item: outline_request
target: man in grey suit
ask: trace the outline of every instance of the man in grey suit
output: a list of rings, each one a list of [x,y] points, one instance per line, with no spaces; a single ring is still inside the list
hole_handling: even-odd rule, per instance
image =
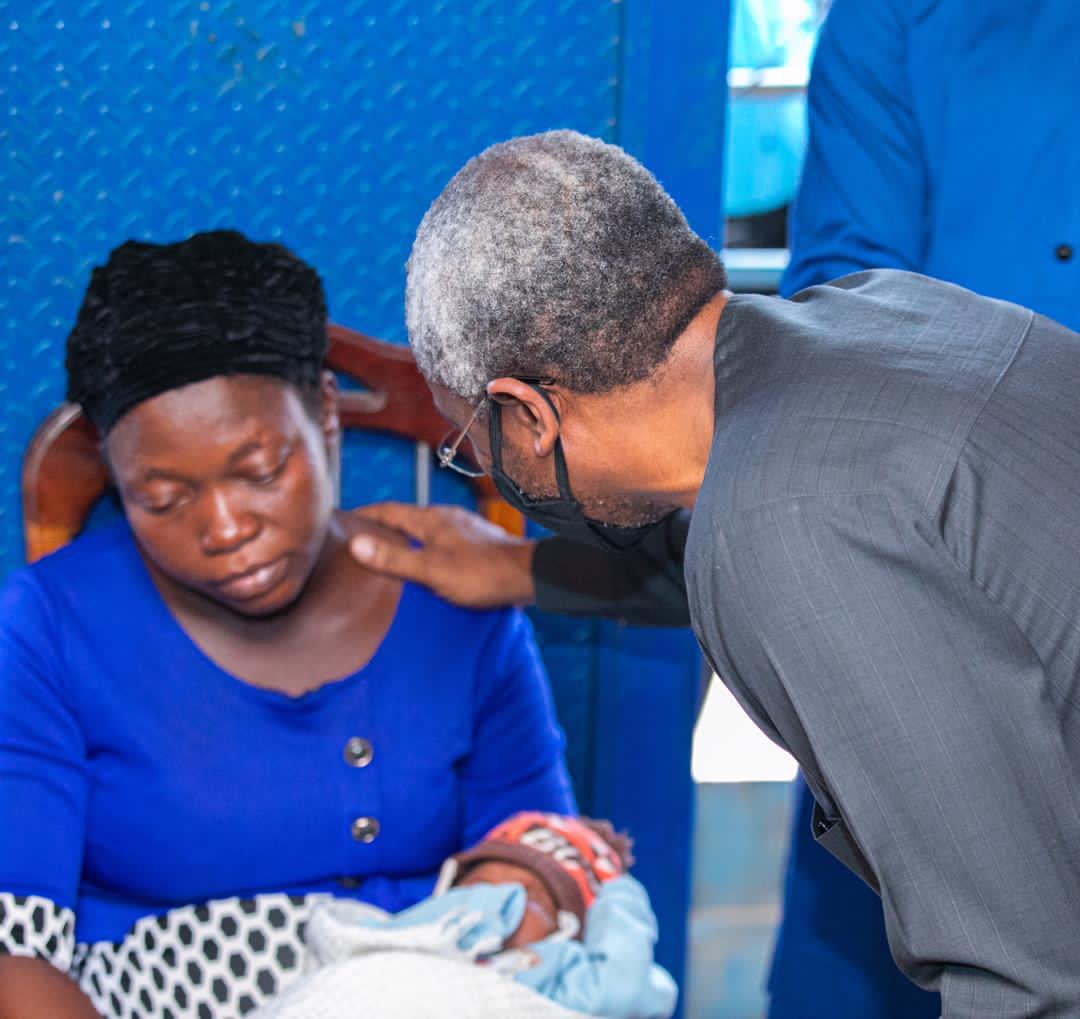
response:
[[[645,169],[616,148],[571,132],[554,132],[497,145],[466,165],[446,187],[421,224],[410,263],[407,300],[409,339],[442,412],[457,428],[439,455],[457,468],[465,440],[510,503],[563,534],[609,548],[630,548],[623,573],[599,565],[595,582],[617,600],[671,581],[664,554],[692,511],[684,573],[694,629],[712,666],[759,725],[798,759],[818,804],[814,824],[818,839],[881,893],[894,957],[912,980],[941,992],[946,1019],[1080,1015],[1080,435],[1078,338],[1068,330],[1027,310],[906,272],[861,272],[784,300],[727,293],[722,266]],[[368,541],[356,553],[380,569],[438,579],[424,551],[393,553]],[[532,545],[506,544],[506,577],[529,572]]]

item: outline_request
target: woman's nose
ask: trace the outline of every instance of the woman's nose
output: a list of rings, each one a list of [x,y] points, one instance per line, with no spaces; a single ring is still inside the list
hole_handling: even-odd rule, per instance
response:
[[[259,533],[259,521],[257,515],[246,508],[237,497],[220,488],[213,488],[207,495],[206,516],[202,530],[202,547],[209,554],[220,554],[230,552],[254,538]]]

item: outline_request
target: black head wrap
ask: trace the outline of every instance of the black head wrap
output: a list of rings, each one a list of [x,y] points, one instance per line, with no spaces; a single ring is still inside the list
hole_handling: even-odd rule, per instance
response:
[[[67,342],[68,399],[79,404],[104,436],[127,411],[157,394],[216,376],[243,374],[271,375],[303,387],[317,386],[327,346],[325,297],[318,273],[278,244],[256,243],[233,231],[199,233],[180,243],[161,245],[130,241],[113,250],[106,265],[94,269],[79,316]]]

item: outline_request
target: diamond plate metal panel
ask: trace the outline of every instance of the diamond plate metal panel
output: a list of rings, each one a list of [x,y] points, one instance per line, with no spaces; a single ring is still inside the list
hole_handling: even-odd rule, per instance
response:
[[[614,126],[619,10],[613,0],[437,0],[409,3],[398,0],[201,0],[118,2],[0,2],[0,137],[2,146],[4,271],[0,291],[0,403],[0,573],[21,561],[17,491],[20,454],[34,426],[62,396],[62,346],[90,270],[111,247],[130,237],[166,240],[215,226],[234,226],[259,239],[280,239],[321,269],[335,320],[401,341],[404,266],[415,227],[432,198],[463,161],[490,143],[511,135],[565,125],[611,138]],[[412,496],[412,452],[402,444],[366,438],[350,441],[343,478],[346,501]],[[439,479],[435,497],[463,497]]]
[[[35,426],[63,395],[63,344],[91,268],[125,238],[175,240],[201,229],[232,225],[259,239],[281,239],[322,271],[335,320],[401,342],[404,267],[415,228],[431,199],[465,159],[502,137],[567,126],[628,144],[690,209],[703,186],[668,158],[685,91],[694,92],[697,72],[668,34],[697,31],[700,7],[686,0],[215,0],[0,0],[0,252],[0,576],[22,560],[17,481],[22,451]],[[608,802],[597,782],[597,733],[618,723],[599,698],[600,673],[647,671],[655,684],[685,684],[685,658],[658,641],[658,656],[626,658],[610,626],[537,617],[582,806]],[[685,894],[669,892],[670,873],[681,873],[686,813],[679,805],[690,780],[680,765],[659,752],[647,760],[656,790],[618,821],[634,830],[656,827],[672,834],[672,845],[639,856],[638,872],[652,892],[663,933],[657,957],[676,974],[682,973]],[[353,435],[346,442],[342,486],[346,503],[412,496],[413,451],[407,442]],[[647,706],[655,746],[689,740],[682,718]],[[432,497],[438,501],[463,501],[466,491],[443,472],[435,472]],[[643,762],[636,744],[603,774],[635,775]],[[721,99],[699,128],[722,138]]]

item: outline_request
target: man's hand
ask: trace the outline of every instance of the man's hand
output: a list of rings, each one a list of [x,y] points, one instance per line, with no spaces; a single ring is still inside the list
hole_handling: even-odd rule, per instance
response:
[[[385,503],[354,510],[350,515],[358,526],[363,521],[373,521],[403,533],[422,545],[413,549],[384,539],[366,528],[352,536],[349,549],[359,563],[379,573],[419,583],[449,601],[468,608],[482,608],[531,604],[536,600],[531,568],[536,542],[515,537],[476,514],[460,508],[440,506],[425,508],[396,503]]]

